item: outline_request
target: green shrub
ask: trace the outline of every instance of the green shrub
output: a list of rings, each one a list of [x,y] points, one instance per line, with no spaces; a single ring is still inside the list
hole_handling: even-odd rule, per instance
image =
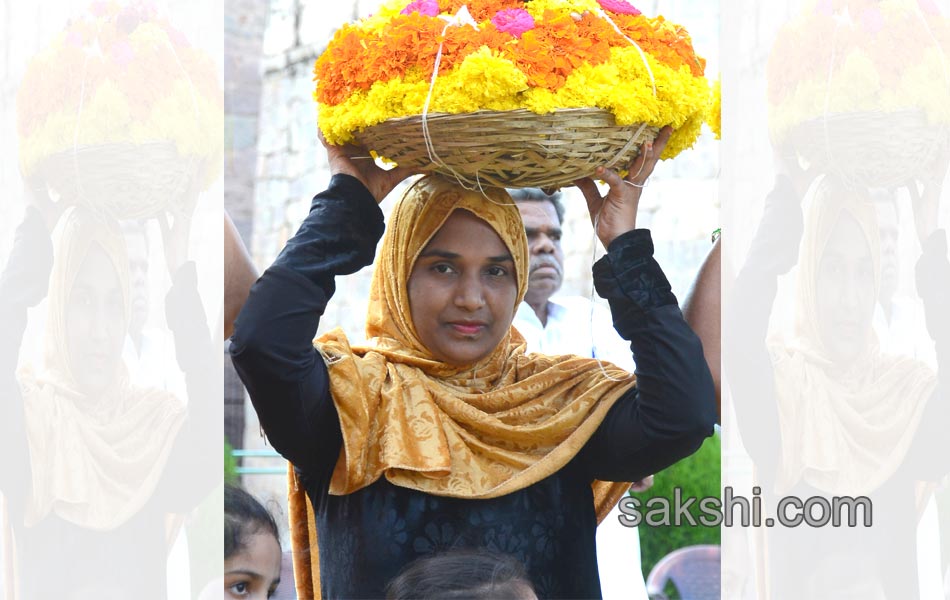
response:
[[[698,526],[682,524],[678,527],[668,526],[651,526],[643,522],[638,528],[640,536],[642,570],[645,578],[660,559],[672,551],[687,546],[702,544],[720,544],[720,527],[707,527],[700,524],[699,500],[706,497],[720,497],[720,458],[721,440],[718,434],[707,439],[696,453],[655,475],[653,487],[644,492],[630,494],[640,501],[641,515],[645,518],[649,509],[646,505],[651,498],[667,498],[673,507],[674,489],[679,487],[681,499],[696,498],[689,510]]]
[[[224,447],[224,482],[227,484],[238,485],[237,462],[232,452],[233,449],[229,443],[225,440]]]

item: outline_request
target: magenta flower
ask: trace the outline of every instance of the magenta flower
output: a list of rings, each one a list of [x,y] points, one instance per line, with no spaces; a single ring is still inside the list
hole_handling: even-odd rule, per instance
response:
[[[509,33],[515,37],[520,38],[524,32],[535,28],[535,23],[531,15],[523,9],[507,9],[497,12],[491,19],[492,24],[500,31]]]
[[[918,3],[922,11],[926,14],[936,16],[940,15],[939,9],[933,0],[918,0]]]
[[[112,45],[111,54],[114,61],[119,65],[124,67],[131,63],[134,57],[134,52],[130,44],[125,40],[120,40]]]
[[[83,37],[78,31],[72,30],[67,33],[65,41],[68,45],[75,47],[81,48],[83,45]]]
[[[190,43],[184,34],[177,29],[169,25],[168,24],[165,28],[167,34],[170,40],[175,47],[187,48],[190,47]]]
[[[424,16],[435,17],[439,15],[440,11],[437,0],[414,0],[401,11],[400,14],[407,15],[417,12]]]
[[[603,9],[617,14],[634,15],[632,16],[640,15],[642,12],[624,0],[597,0]]]
[[[862,10],[860,14],[860,20],[865,30],[871,33],[878,33],[883,29],[885,25],[882,13],[875,7],[869,7]]]

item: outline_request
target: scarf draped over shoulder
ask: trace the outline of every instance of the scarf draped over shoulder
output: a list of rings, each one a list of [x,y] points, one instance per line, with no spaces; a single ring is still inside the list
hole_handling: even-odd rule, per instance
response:
[[[874,206],[866,194],[848,188],[833,178],[826,178],[821,183],[809,212],[801,248],[795,328],[791,343],[771,344],[775,375],[775,388],[781,422],[782,462],[776,483],[777,493],[787,493],[800,480],[828,494],[858,495],[870,493],[890,478],[904,461],[920,422],[927,401],[936,385],[935,375],[926,365],[914,359],[890,355],[882,351],[872,329],[868,335],[867,344],[848,368],[833,362],[823,341],[819,325],[817,277],[821,260],[839,221],[848,215],[857,223],[869,250],[873,270],[875,299],[880,286],[880,243]]]
[[[185,418],[185,406],[174,396],[162,390],[135,387],[130,383],[124,363],[119,359],[105,389],[95,395],[83,391],[77,380],[68,340],[67,312],[79,272],[93,248],[101,250],[114,270],[122,307],[120,313],[105,316],[117,320],[112,325],[127,332],[130,315],[128,261],[124,240],[115,222],[82,208],[70,208],[63,216],[57,232],[49,294],[43,366],[39,369],[26,368],[20,377],[24,406],[24,415],[31,462],[31,496],[25,522],[30,527],[52,513],[78,526],[95,530],[114,530],[138,512],[153,494],[165,468],[171,448]],[[91,346],[80,346],[82,352]]]
[[[516,305],[523,299],[527,286],[529,258],[524,228],[517,206],[502,189],[484,193],[464,190],[443,177],[428,176],[414,184],[392,211],[373,276],[367,321],[368,346],[352,347],[339,329],[315,340],[329,367],[331,391],[340,419],[344,442],[330,485],[330,494],[350,494],[384,477],[395,485],[436,495],[474,499],[498,497],[527,487],[562,469],[592,436],[614,402],[634,385],[633,377],[610,364],[574,356],[552,357],[525,353],[525,343],[516,329],[511,329],[490,355],[473,365],[456,366],[436,361],[420,340],[411,319],[407,282],[418,256],[454,210],[466,210],[483,220],[497,233],[514,258],[518,289]],[[597,515],[603,518],[627,488],[628,484],[594,483]]]

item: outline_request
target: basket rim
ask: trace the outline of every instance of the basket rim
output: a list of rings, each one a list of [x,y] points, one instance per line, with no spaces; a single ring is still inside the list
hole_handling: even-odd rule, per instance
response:
[[[353,133],[357,142],[381,156],[400,164],[426,168],[454,177],[468,186],[525,187],[561,186],[593,174],[597,165],[612,166],[622,160],[630,160],[637,152],[637,144],[654,138],[660,128],[641,122],[617,126],[613,112],[599,107],[563,108],[541,114],[523,108],[501,111],[488,110],[454,114],[438,113],[426,117],[433,136],[430,146],[421,114],[387,120]]]
[[[610,110],[598,107],[582,107],[578,108],[558,108],[546,113],[540,113],[524,108],[505,110],[494,110],[482,109],[475,111],[456,113],[431,112],[426,114],[426,120],[434,119],[457,118],[476,120],[481,117],[494,118],[501,115],[518,116],[533,118],[556,118],[576,114],[604,116],[615,122],[615,115]],[[422,121],[423,115],[417,114],[390,118],[375,124],[353,131],[356,134],[381,125]],[[620,128],[630,128],[639,127],[643,122],[626,125],[611,125]],[[658,129],[660,127],[647,125]]]

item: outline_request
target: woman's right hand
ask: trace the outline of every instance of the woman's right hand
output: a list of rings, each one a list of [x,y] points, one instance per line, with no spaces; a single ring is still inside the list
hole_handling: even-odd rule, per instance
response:
[[[773,154],[776,176],[785,175],[790,181],[798,198],[803,199],[811,184],[817,174],[817,170],[813,167],[806,170],[802,168],[796,151],[789,142],[773,148]]]
[[[35,179],[28,179],[24,181],[24,193],[26,204],[31,205],[40,213],[46,225],[49,232],[52,232],[65,209],[66,203],[61,199],[54,202],[50,196],[45,182]]]
[[[328,158],[331,174],[345,174],[357,178],[370,192],[379,204],[399,183],[408,177],[423,171],[405,167],[397,167],[388,170],[380,168],[365,148],[349,144],[341,146],[333,145],[328,143],[320,131],[318,137],[326,149]]]

